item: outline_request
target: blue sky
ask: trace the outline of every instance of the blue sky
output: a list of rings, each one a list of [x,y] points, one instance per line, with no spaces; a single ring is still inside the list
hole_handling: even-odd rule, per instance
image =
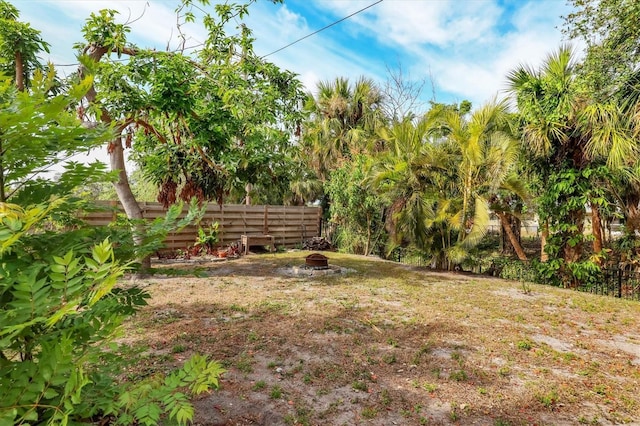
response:
[[[563,41],[561,16],[571,11],[564,0],[384,0],[365,11],[324,31],[268,57],[273,63],[297,73],[308,89],[313,89],[317,81],[343,76],[354,80],[361,74],[382,82],[388,77],[388,70],[401,66],[406,79],[427,80],[425,97],[443,102],[471,100],[476,107],[497,95],[504,89],[506,73],[521,63],[536,65]],[[51,43],[51,54],[43,57],[57,64],[74,63],[73,43],[81,40],[80,27],[91,12],[104,8],[119,9],[121,21],[139,19],[131,24],[130,40],[141,47],[153,47],[161,50],[178,44],[175,11],[178,0],[13,0],[14,4],[21,10],[21,18],[43,32],[45,39]],[[254,32],[256,53],[264,55],[371,4],[377,0],[286,0],[284,4],[274,4],[267,0],[260,0],[252,5],[246,23]],[[194,25],[183,27],[189,38],[187,45],[197,45],[205,38],[203,29]],[[75,67],[67,67],[60,70],[70,72]]]

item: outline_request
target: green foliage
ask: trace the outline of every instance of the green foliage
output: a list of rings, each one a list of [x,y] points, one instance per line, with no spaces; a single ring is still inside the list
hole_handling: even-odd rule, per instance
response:
[[[155,251],[168,232],[191,221],[199,212],[194,207],[185,219],[179,219],[181,205],[170,209],[166,217],[134,228],[145,233],[140,245],[134,245],[131,225],[107,227],[88,227],[75,217],[88,203],[70,197],[78,185],[108,178],[100,167],[72,164],[53,182],[33,178],[34,174],[60,162],[61,158],[100,144],[110,137],[110,132],[99,128],[91,130],[84,129],[72,111],[75,104],[91,84],[89,78],[71,87],[66,95],[51,95],[54,84],[53,71],[46,75],[35,72],[31,87],[25,91],[16,90],[9,78],[0,78],[0,424],[77,424],[108,415],[117,424],[156,424],[163,413],[180,424],[186,424],[194,414],[187,397],[217,386],[222,370],[218,364],[197,356],[186,363],[183,368],[165,378],[160,376],[135,384],[116,380],[124,371],[125,366],[113,342],[123,321],[147,302],[148,294],[136,287],[122,288],[118,283],[119,278],[132,267],[131,260]]]
[[[119,257],[130,260],[140,259],[154,254],[163,247],[164,241],[169,233],[178,231],[191,224],[199,222],[205,212],[205,207],[199,205],[196,199],[192,199],[187,214],[182,215],[183,207],[182,202],[173,205],[168,208],[164,217],[159,217],[151,221],[143,219],[129,219],[124,214],[119,214],[116,221],[108,227],[107,232],[115,238],[118,244],[116,251]],[[141,244],[133,244],[137,240]]]
[[[53,192],[64,193],[83,181],[88,183],[104,178],[104,167],[96,164],[89,166],[70,163],[54,185],[58,188],[50,188],[51,182],[36,177],[38,173],[62,162],[64,158],[76,152],[98,146],[106,140],[108,133],[99,129],[89,132],[83,128],[70,109],[90,84],[90,78],[70,88],[70,93],[65,95],[48,96],[54,82],[54,74],[52,69],[47,75],[37,72],[33,76],[31,91],[21,93],[15,89],[10,78],[0,76],[0,157],[0,201],[10,200],[20,203],[29,199],[46,199],[46,194]]]
[[[332,171],[355,159],[356,154],[373,154],[379,150],[377,132],[384,123],[384,117],[381,107],[383,96],[380,89],[373,80],[361,76],[353,85],[347,78],[339,77],[332,81],[322,81],[317,84],[316,96],[308,92],[304,107],[307,117],[303,124],[302,149],[300,153],[308,167],[315,172],[319,180],[326,181]]]
[[[56,211],[69,207],[64,199],[53,199],[49,205],[37,205],[24,209],[14,204],[0,203],[0,416],[1,424],[29,423],[38,424],[53,424],[79,421],[101,415],[114,415],[118,424],[157,424],[160,414],[165,413],[180,424],[185,424],[194,414],[187,395],[200,393],[218,385],[218,377],[223,371],[218,364],[197,356],[188,361],[181,369],[165,378],[155,377],[141,383],[118,383],[114,379],[122,370],[111,343],[124,320],[144,304],[148,294],[135,287],[124,289],[117,286],[117,281],[129,267],[116,259],[113,246],[109,239],[95,243],[98,232],[80,228],[62,234],[43,230],[46,222]],[[151,225],[154,234],[167,222]]]
[[[584,234],[583,227],[585,205],[593,198],[606,208],[606,200],[602,197],[598,197],[598,186],[594,184],[596,178],[607,176],[608,169],[604,166],[599,168],[585,168],[581,170],[566,168],[558,172],[550,173],[547,184],[547,189],[539,198],[540,220],[548,222],[550,235],[547,241],[546,251],[550,256],[551,262],[544,274],[549,279],[556,282],[558,278],[553,276],[558,273],[563,286],[589,285],[599,279],[601,273],[600,268],[593,260],[581,258],[581,248],[584,243],[590,240],[590,236]]]
[[[368,186],[366,181],[367,165],[368,160],[365,156],[359,155],[352,162],[348,162],[331,173],[330,179],[326,184],[325,189],[331,200],[329,211],[331,220],[338,225],[337,232],[337,238],[338,246],[341,250],[352,253],[368,255],[379,250],[384,245],[383,236],[384,232],[383,219],[383,206],[382,201]]]
[[[42,39],[39,31],[34,29],[28,23],[18,22],[19,11],[11,4],[4,0],[0,0],[0,74],[10,75],[14,78],[17,85],[20,90],[30,86],[31,75],[36,71],[44,69],[37,56],[41,51],[49,52],[49,44]],[[21,75],[15,74],[21,70]]]
[[[407,120],[379,133],[390,149],[380,156],[374,170],[372,181],[389,206],[386,225],[392,229],[391,242],[397,245],[408,244],[430,258],[431,263],[442,269],[451,269],[455,265],[463,263],[470,255],[471,250],[482,240],[488,230],[490,209],[489,200],[500,190],[511,192],[518,185],[513,185],[518,149],[516,141],[510,134],[510,119],[505,103],[491,102],[465,116],[457,106],[434,104],[428,114],[416,122]]]
[[[219,240],[218,235],[218,230],[219,226],[218,222],[216,222],[209,226],[208,232],[202,227],[198,227],[198,234],[195,245],[197,247],[201,247],[206,250],[211,251]]]
[[[638,47],[640,40],[640,26],[638,19],[640,15],[640,6],[638,2],[627,0],[602,0],[595,3],[587,0],[570,0],[573,12],[565,17],[566,31],[572,38],[580,38],[586,43],[586,53],[584,62],[581,66],[581,73],[586,79],[597,97],[608,97],[612,92],[616,91],[628,81],[629,76],[637,71],[637,66],[640,61],[640,51]]]
[[[116,11],[106,10],[91,15],[83,29],[85,41],[77,46],[99,63],[86,62],[85,69],[95,75],[95,87],[99,97],[90,100],[91,109],[97,116],[106,111],[110,117],[128,117],[122,135],[134,149],[132,157],[144,172],[144,177],[160,188],[158,199],[167,207],[179,199],[187,201],[194,196],[201,200],[222,202],[227,196],[239,201],[245,196],[244,188],[247,183],[254,184],[259,195],[274,203],[281,203],[289,191],[292,146],[290,132],[300,120],[299,104],[302,98],[301,84],[293,73],[282,70],[253,53],[251,31],[243,24],[238,34],[227,35],[229,21],[241,19],[248,13],[248,5],[215,5],[216,14],[205,14],[201,22],[208,35],[200,51],[188,55],[183,52],[160,52],[129,45],[126,38],[129,27],[116,21]],[[193,3],[185,1],[178,11],[178,19],[194,20]],[[112,58],[111,52],[130,55],[127,62]]]

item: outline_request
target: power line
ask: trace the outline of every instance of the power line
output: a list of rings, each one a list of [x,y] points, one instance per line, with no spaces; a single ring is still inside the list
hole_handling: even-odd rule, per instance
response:
[[[279,52],[303,40],[323,31],[333,26],[354,16],[382,2],[384,0],[379,0],[355,12],[332,23],[311,33],[288,44],[287,45],[267,54],[262,56],[261,59],[263,59],[269,56]]]

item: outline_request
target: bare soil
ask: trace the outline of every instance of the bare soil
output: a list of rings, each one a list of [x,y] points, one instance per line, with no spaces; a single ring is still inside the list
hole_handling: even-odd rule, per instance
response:
[[[492,278],[435,272],[365,257],[328,253],[329,263],[347,269],[345,273],[291,277],[282,270],[301,265],[309,251],[247,256],[223,262],[202,260],[154,265],[170,270],[197,271],[204,277],[175,277],[159,275],[134,282],[152,294],[148,305],[126,325],[126,340],[143,351],[131,366],[131,376],[140,377],[171,369],[196,352],[221,361],[227,369],[221,381],[221,389],[194,400],[196,425],[511,425],[640,424],[640,303],[531,284],[530,293],[519,283]]]

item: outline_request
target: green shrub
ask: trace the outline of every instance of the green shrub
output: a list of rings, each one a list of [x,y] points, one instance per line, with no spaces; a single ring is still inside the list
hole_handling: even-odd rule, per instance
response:
[[[64,424],[81,422],[112,415],[116,424],[156,424],[163,414],[181,424],[186,424],[194,414],[187,395],[200,393],[218,385],[218,377],[223,371],[219,365],[197,355],[185,363],[183,368],[165,377],[156,376],[140,383],[121,383],[116,380],[125,363],[119,358],[113,341],[122,322],[145,304],[148,294],[136,287],[120,288],[115,285],[131,264],[117,260],[110,238],[96,241],[99,231],[82,226],[66,232],[47,231],[44,225],[58,212],[73,207],[62,197],[45,204],[24,209],[14,204],[0,203],[0,425],[21,424]]]

